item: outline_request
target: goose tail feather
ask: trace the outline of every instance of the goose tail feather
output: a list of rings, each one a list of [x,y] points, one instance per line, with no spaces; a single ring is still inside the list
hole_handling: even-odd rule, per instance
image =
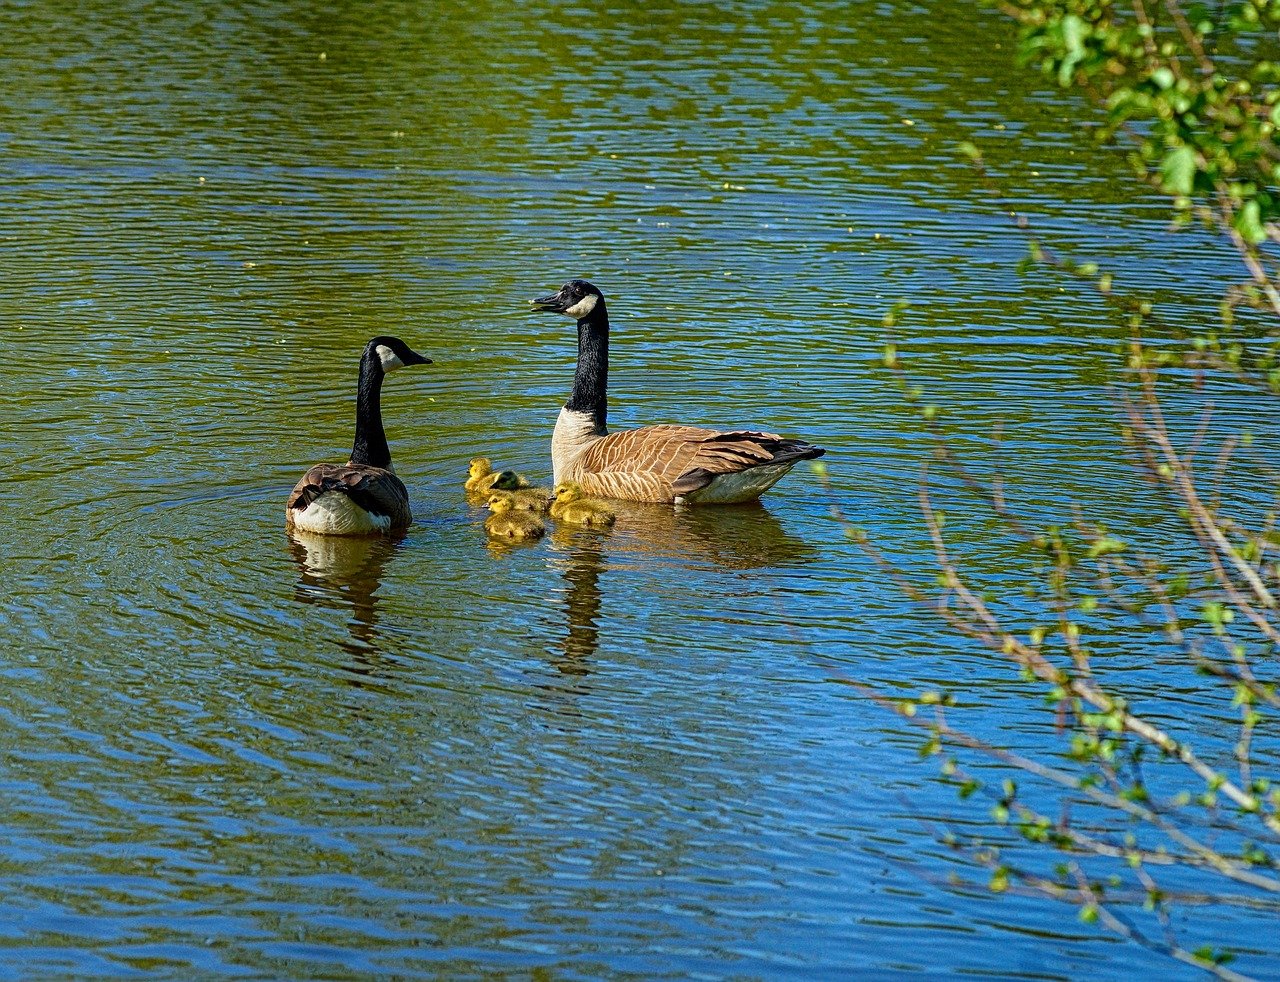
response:
[[[707,453],[698,455],[700,459],[713,458],[712,466],[695,466],[681,474],[672,484],[672,492],[678,496],[692,495],[705,488],[718,477],[734,474],[742,474],[757,468],[766,469],[775,476],[760,488],[764,491],[800,460],[816,458],[825,455],[826,449],[799,439],[779,437],[771,433],[741,432],[718,434],[707,439]]]

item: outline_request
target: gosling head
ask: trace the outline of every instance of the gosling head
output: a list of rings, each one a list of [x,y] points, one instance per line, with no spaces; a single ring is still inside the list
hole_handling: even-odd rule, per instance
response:
[[[555,294],[529,301],[534,310],[560,313],[580,321],[586,318],[599,308],[604,308],[603,296],[600,290],[586,280],[574,279],[565,283]]]
[[[569,502],[582,499],[584,497],[584,493],[581,487],[577,482],[567,481],[556,485],[553,496],[557,502]]]
[[[510,511],[514,508],[515,500],[510,494],[504,493],[490,495],[486,503],[487,507],[492,514],[502,514]]]
[[[522,487],[522,482],[520,477],[515,471],[509,470],[504,470],[497,475],[492,485],[492,489],[510,491],[517,490]]]
[[[431,364],[432,360],[415,352],[401,339],[389,336],[379,336],[370,340],[366,346],[363,357],[375,360],[384,373],[409,365]]]
[[[492,465],[490,459],[485,457],[478,457],[469,460],[469,474],[471,478],[477,478],[489,475],[492,471]]]

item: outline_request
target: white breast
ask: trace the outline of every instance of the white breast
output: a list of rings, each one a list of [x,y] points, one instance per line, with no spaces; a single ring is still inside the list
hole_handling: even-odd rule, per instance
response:
[[[305,509],[300,511],[294,510],[292,516],[294,525],[301,530],[320,534],[337,535],[368,534],[388,530],[391,523],[390,516],[372,514],[354,503],[347,495],[340,492],[329,491],[319,496]]]
[[[589,446],[604,435],[596,432],[592,414],[562,408],[552,435],[552,447],[553,479],[555,483],[577,478],[575,468],[577,457]]]

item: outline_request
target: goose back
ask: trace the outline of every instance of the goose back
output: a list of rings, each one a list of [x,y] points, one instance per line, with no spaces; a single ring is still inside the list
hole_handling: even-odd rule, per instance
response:
[[[400,530],[408,527],[412,521],[408,493],[404,484],[391,470],[369,465],[348,463],[343,465],[317,464],[307,471],[294,488],[287,501],[286,514],[289,526],[326,534],[359,534]]]
[[[587,494],[641,501],[672,502],[677,499],[723,503],[753,500],[779,480],[797,461],[821,455],[823,450],[803,441],[757,431],[719,431],[684,425],[656,425],[609,434],[592,440],[567,464],[563,479],[578,481]]]

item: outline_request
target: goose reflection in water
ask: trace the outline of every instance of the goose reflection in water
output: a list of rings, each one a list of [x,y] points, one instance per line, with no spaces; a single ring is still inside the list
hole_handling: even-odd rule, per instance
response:
[[[567,585],[562,594],[567,618],[567,631],[559,651],[552,653],[552,663],[563,675],[578,677],[587,675],[599,644],[599,621],[602,599],[599,580],[604,561],[603,536],[590,530],[560,527],[553,536],[553,542],[565,550],[556,556],[555,562]]]
[[[801,539],[789,534],[767,508],[758,503],[714,509],[674,509],[668,505],[609,500],[609,505],[618,515],[612,531],[559,525],[551,536],[555,565],[567,585],[562,594],[567,624],[561,645],[550,653],[553,665],[562,673],[580,680],[589,674],[600,642],[600,621],[604,598],[599,577],[611,558],[633,557],[664,566],[713,566],[739,570],[760,570],[802,564],[814,556],[816,551]],[[580,694],[586,691],[579,683],[570,690]]]
[[[665,506],[639,502],[609,501],[610,506],[618,513],[609,549],[619,553],[631,553],[686,564],[742,570],[797,565],[813,557],[816,551],[802,540],[789,534],[766,506],[758,502],[714,509]]]
[[[377,592],[381,584],[385,565],[400,547],[403,536],[345,537],[314,534],[295,529],[289,532],[290,552],[299,569],[299,580],[295,588],[295,597],[299,602],[318,605],[350,614],[347,624],[350,640],[338,643],[356,661],[349,669],[360,677],[376,673],[380,663],[377,624]]]

